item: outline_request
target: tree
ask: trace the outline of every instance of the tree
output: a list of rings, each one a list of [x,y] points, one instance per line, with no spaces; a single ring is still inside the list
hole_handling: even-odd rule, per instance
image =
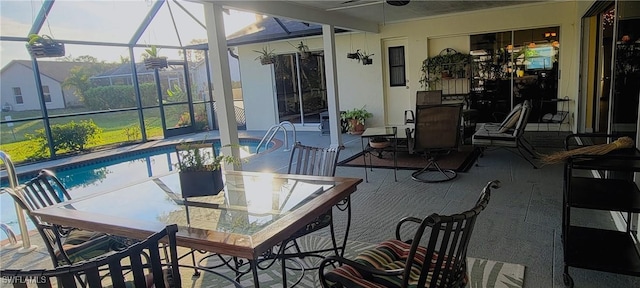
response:
[[[97,63],[99,62],[97,58],[89,55],[82,55],[74,58],[72,55],[70,55],[63,58],[62,57],[62,61],[69,62],[82,62]]]
[[[89,55],[85,55],[74,58],[70,56],[66,57],[65,61],[80,62],[89,63],[82,65],[78,65],[70,69],[68,77],[63,81],[63,87],[68,88],[75,88],[74,94],[82,101],[84,102],[84,93],[89,89],[93,87],[93,85],[90,80],[91,77],[99,74],[116,67],[119,64],[111,63],[99,62],[97,58]]]

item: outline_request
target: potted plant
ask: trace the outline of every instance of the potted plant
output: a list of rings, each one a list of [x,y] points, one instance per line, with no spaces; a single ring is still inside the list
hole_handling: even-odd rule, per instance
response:
[[[65,55],[65,49],[64,44],[56,41],[47,35],[30,34],[28,38],[28,42],[26,46],[31,56],[35,58],[50,57],[60,57]]]
[[[263,47],[262,50],[258,51],[259,50],[252,50],[260,54],[259,56],[254,59],[256,60],[260,60],[260,61],[262,65],[266,65],[273,64],[275,60],[276,54],[273,52],[276,50],[270,50],[266,47]]]
[[[361,109],[355,108],[351,110],[348,110],[342,113],[341,114],[341,119],[348,122],[348,130],[350,134],[359,135],[364,132],[364,128],[365,120],[373,116],[373,115],[366,110],[363,105]]]
[[[159,69],[168,67],[167,58],[168,57],[160,57],[158,53],[159,51],[155,45],[153,45],[149,48],[145,49],[145,53],[142,54],[144,60],[145,68],[150,69]]]
[[[463,78],[466,72],[466,66],[472,63],[471,55],[458,52],[451,48],[447,48],[435,56],[430,57],[424,60],[422,64],[421,71],[423,74],[420,80],[421,85],[428,90],[435,89],[435,85],[443,79],[454,78],[456,77]]]
[[[371,56],[375,55],[373,54],[368,54],[365,52],[363,52],[363,53],[359,55],[359,60],[361,60],[363,65],[371,65],[373,59],[371,59]]]
[[[300,59],[304,60],[310,57],[311,53],[309,50],[308,46],[306,45],[301,41],[296,48],[297,48],[298,52],[300,55]]]
[[[178,158],[178,163],[174,164],[178,168],[182,194],[183,198],[200,196],[217,195],[224,187],[221,168],[223,164],[235,164],[241,162],[234,156],[216,155],[213,145],[210,143],[182,143],[176,146],[176,151]]]

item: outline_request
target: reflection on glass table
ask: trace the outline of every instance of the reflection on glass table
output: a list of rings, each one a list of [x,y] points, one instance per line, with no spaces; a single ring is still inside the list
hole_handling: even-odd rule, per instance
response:
[[[320,215],[355,191],[362,179],[349,178],[288,175],[265,173],[228,171],[224,173],[225,189],[215,196],[192,197],[185,201],[181,195],[180,182],[177,172],[110,191],[94,194],[39,210],[34,213],[47,222],[119,235],[137,239],[143,239],[168,224],[179,224],[178,245],[184,247],[248,259],[257,286],[256,261],[261,254],[306,225],[312,219]],[[185,205],[189,205],[189,218],[186,217]]]

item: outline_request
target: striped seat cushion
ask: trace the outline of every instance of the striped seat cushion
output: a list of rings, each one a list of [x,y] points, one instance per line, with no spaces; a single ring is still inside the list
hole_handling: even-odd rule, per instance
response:
[[[389,240],[379,244],[377,247],[363,252],[356,257],[355,261],[366,266],[380,270],[386,270],[405,269],[405,264],[412,244],[403,242],[399,240]],[[375,288],[392,287],[400,287],[402,283],[402,279],[401,275],[395,276],[388,276],[372,275],[368,277],[363,276],[360,272],[348,265],[343,265],[325,274],[326,280],[336,283],[341,283],[336,287],[371,287]],[[426,251],[426,247],[419,247],[414,260],[410,275],[409,287],[416,287],[425,258]],[[434,254],[430,262],[430,272],[427,278],[427,285],[431,280],[431,273],[435,266],[438,255]],[[467,283],[466,274],[462,280],[463,286]]]

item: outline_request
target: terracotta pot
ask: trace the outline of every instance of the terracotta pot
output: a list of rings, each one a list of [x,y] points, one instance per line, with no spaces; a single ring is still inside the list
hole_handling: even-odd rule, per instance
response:
[[[370,148],[371,147],[375,149],[380,149],[385,148],[389,146],[391,142],[387,139],[384,139],[384,141],[375,141],[374,143],[373,139],[369,141]]]
[[[350,119],[350,125],[351,129],[349,132],[354,135],[359,135],[363,133],[365,129],[364,128],[364,124],[358,124],[358,121],[355,119]]]

